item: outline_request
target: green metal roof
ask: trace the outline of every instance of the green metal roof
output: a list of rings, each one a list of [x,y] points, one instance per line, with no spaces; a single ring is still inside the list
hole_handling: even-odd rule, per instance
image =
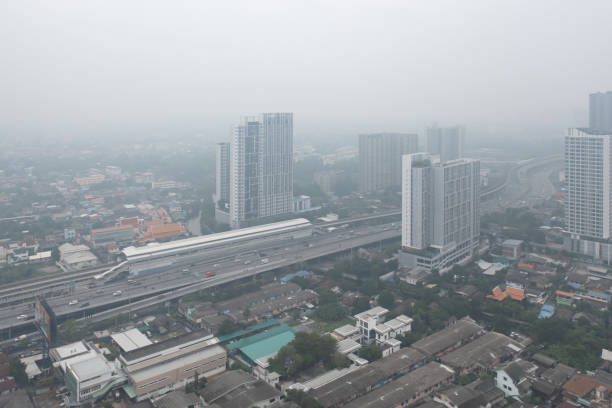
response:
[[[286,331],[271,337],[240,348],[240,352],[253,362],[258,359],[272,354],[277,352],[284,346],[291,342],[295,337],[294,331],[290,330],[291,331]]]
[[[219,336],[218,338],[220,342],[225,342],[258,330],[280,324],[280,321],[277,319],[270,319],[268,320],[248,327],[223,336]]]
[[[242,348],[277,335],[288,331],[293,333],[293,330],[289,327],[285,325],[273,327],[268,330],[254,335],[246,338],[241,339],[237,341],[226,346],[230,350],[234,350]]]

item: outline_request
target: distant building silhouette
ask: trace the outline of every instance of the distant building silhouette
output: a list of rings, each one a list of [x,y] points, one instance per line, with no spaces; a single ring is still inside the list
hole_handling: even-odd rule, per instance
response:
[[[590,129],[609,132],[612,132],[612,91],[604,93],[601,92],[590,94],[589,99],[589,125]]]
[[[216,148],[216,190],[214,199],[215,203],[222,201],[229,203],[230,199],[230,143],[217,143]]]
[[[361,192],[372,192],[384,189],[394,185],[399,186],[401,182],[401,157],[405,154],[414,153],[418,151],[418,135],[414,134],[396,133],[377,133],[375,134],[365,134],[359,135],[359,161],[360,183],[359,187]]]
[[[427,148],[426,151],[433,155],[438,155],[442,163],[464,157],[465,143],[465,127],[461,126],[445,127],[438,127],[436,124],[426,129]]]

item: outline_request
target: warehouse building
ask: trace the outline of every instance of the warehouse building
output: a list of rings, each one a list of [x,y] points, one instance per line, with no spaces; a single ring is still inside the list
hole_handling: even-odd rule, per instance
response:
[[[129,396],[139,401],[164,394],[174,389],[183,387],[194,379],[196,373],[200,376],[209,377],[224,371],[226,367],[226,352],[218,343],[218,339],[201,331],[197,331],[161,342],[152,344],[123,353],[118,357],[129,379],[129,386],[123,388]]]
[[[417,350],[410,348],[404,348],[392,355],[366,365],[343,376],[325,384],[315,389],[308,391],[319,403],[324,408],[333,408],[338,407],[366,394],[371,391],[388,383],[394,379],[403,375],[424,365],[426,360],[426,356]]]
[[[448,327],[422,339],[412,344],[412,347],[426,354],[431,357],[438,357],[455,349],[469,342],[484,333],[484,329],[474,321],[468,317],[464,317]]]
[[[208,383],[202,392],[202,396],[207,403],[214,408],[265,408],[279,406],[284,398],[281,392],[276,389],[265,382],[254,377],[241,370],[233,370],[227,372],[216,378]]]
[[[346,408],[391,408],[402,406],[412,405],[430,395],[439,389],[444,385],[452,382],[454,378],[454,371],[448,367],[435,362],[432,362],[413,371],[398,379],[380,387],[373,391],[357,399],[346,405]]]
[[[510,338],[502,334],[494,332],[489,332],[467,344],[441,357],[440,362],[453,368],[461,374],[465,374],[474,371],[487,371],[499,364],[512,358],[523,350],[519,344]]]

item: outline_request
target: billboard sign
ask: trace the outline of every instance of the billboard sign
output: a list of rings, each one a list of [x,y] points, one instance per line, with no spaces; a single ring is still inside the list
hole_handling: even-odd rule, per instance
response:
[[[44,298],[36,297],[34,307],[34,321],[40,332],[47,340],[50,345],[55,341],[57,329],[56,317],[54,312]]]

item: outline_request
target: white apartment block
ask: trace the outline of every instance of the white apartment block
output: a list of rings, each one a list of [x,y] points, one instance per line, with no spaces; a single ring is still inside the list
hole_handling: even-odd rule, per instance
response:
[[[566,214],[566,235],[564,241],[565,249],[609,264],[612,257],[612,243],[611,239],[612,225],[612,168],[611,164],[612,150],[612,132],[605,132],[587,129],[570,128],[566,131],[565,142],[565,175],[567,192],[565,210]]]
[[[234,128],[230,156],[230,223],[233,228],[245,227],[249,220],[271,217],[292,212],[293,208],[293,113],[265,113],[255,117],[244,118],[240,124]]]
[[[479,232],[480,176],[479,161],[466,158],[443,162],[436,156],[426,153],[418,153],[403,156],[402,203],[402,249],[400,253],[400,266],[407,268],[422,267],[429,271],[436,269],[443,273],[455,264],[469,259],[479,247]]]

